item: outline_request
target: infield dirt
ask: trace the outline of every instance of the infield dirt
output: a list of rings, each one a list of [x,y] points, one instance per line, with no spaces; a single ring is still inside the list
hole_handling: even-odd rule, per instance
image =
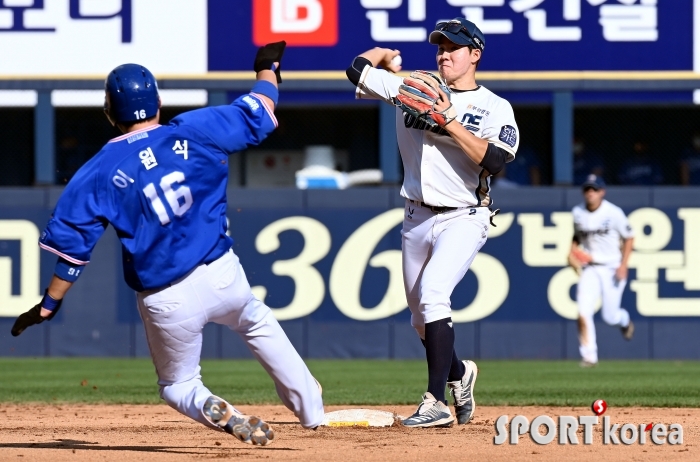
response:
[[[495,419],[504,414],[511,416],[522,414],[531,419],[538,415],[591,415],[590,409],[565,407],[478,407],[474,421],[467,425],[443,429],[371,428],[321,428],[316,431],[302,429],[292,414],[281,405],[240,406],[241,411],[260,416],[272,424],[277,436],[273,445],[261,448],[244,445],[226,434],[213,431],[184,417],[165,405],[120,405],[42,404],[28,405],[0,404],[0,461],[91,461],[95,460],[152,462],[218,459],[259,459],[313,461],[371,461],[378,460],[417,461],[421,460],[548,461],[619,460],[654,461],[700,460],[700,408],[608,408],[613,423],[681,423],[684,430],[683,445],[653,445],[648,437],[645,445],[603,445],[601,425],[595,426],[593,445],[537,445],[525,434],[515,446],[493,444]],[[414,406],[367,407],[408,415],[414,411]],[[358,406],[328,406],[326,411],[362,407]]]

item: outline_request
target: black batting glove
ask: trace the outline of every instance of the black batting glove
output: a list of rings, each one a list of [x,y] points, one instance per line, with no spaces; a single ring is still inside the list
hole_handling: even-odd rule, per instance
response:
[[[281,83],[282,81],[280,73],[281,61],[286,45],[286,41],[281,41],[279,42],[271,43],[259,48],[254,63],[254,71],[257,73],[264,70],[273,70],[273,63],[277,62],[278,66],[274,70],[277,79],[277,83]]]
[[[27,328],[34,325],[40,324],[45,321],[53,319],[61,307],[62,300],[58,300],[58,304],[48,317],[42,317],[41,314],[42,303],[41,302],[26,312],[21,314],[16,320],[11,330],[11,334],[15,337],[20,335]],[[44,297],[48,296],[46,291]]]

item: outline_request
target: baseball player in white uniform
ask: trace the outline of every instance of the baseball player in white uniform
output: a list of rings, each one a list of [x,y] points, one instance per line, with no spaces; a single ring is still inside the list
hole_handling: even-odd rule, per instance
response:
[[[570,259],[576,259],[583,265],[577,289],[579,341],[582,367],[594,367],[598,362],[596,335],[593,317],[597,302],[602,298],[602,318],[608,325],[619,326],[625,339],[630,340],[634,332],[634,326],[627,311],[620,307],[622,295],[627,281],[628,269],[628,262],[633,246],[633,232],[623,211],[605,199],[605,184],[602,178],[590,174],[583,186],[584,203],[576,206],[572,210],[575,232],[572,243]]]
[[[465,424],[471,420],[475,407],[473,389],[477,375],[477,367],[473,361],[460,361],[454,350],[454,333],[451,318],[451,294],[486,241],[491,212],[490,177],[500,171],[505,163],[513,160],[518,146],[518,131],[511,104],[475,82],[475,72],[482,55],[485,40],[480,30],[463,17],[451,21],[438,23],[428,40],[437,47],[436,57],[440,77],[417,71],[405,80],[393,74],[401,69],[391,60],[399,54],[398,50],[375,48],[359,55],[347,70],[348,78],[357,86],[356,97],[362,99],[378,99],[390,104],[397,104],[398,95],[406,93],[408,83],[432,93],[422,82],[440,82],[441,87],[433,92],[437,97],[422,117],[396,108],[397,137],[405,174],[401,194],[406,200],[402,236],[403,275],[411,321],[425,347],[428,366],[428,388],[415,414],[402,422],[409,427],[449,426],[455,421],[445,398],[446,383],[453,397],[458,423]]]

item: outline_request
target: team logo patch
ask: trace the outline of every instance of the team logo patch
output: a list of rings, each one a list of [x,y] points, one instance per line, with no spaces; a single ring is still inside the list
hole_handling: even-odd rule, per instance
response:
[[[129,144],[130,144],[141,139],[147,138],[149,137],[148,132],[141,132],[143,133],[138,133],[127,138],[128,145]]]
[[[509,125],[504,125],[501,129],[499,136],[499,140],[507,144],[511,147],[514,147],[517,141],[517,132],[515,128]]]

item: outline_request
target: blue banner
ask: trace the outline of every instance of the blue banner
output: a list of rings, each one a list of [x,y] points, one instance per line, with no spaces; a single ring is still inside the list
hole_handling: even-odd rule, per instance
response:
[[[422,357],[422,347],[410,325],[402,278],[400,233],[404,212],[395,190],[378,188],[346,191],[232,190],[229,199],[230,232],[254,294],[272,308],[298,350],[307,357]],[[574,227],[569,207],[581,200],[580,191],[554,188],[524,188],[509,194],[500,190],[498,200],[504,211],[495,218],[498,226],[489,228],[489,239],[452,295],[452,307],[460,354],[488,358],[577,358],[575,290],[578,276],[566,263]],[[52,275],[56,257],[35,245],[59,193],[30,189],[3,193],[0,209],[0,355],[16,354],[140,356],[149,354],[135,305],[135,295],[122,280],[120,244],[111,230],[100,240],[83,275],[70,291],[57,318],[20,337],[10,337],[9,329],[15,317],[38,302]],[[618,332],[600,323],[598,338],[601,357],[638,358],[699,358],[697,323],[700,317],[700,205],[696,188],[610,188],[609,197],[624,209],[636,234],[628,282],[622,301],[638,328],[633,342],[624,342]],[[250,354],[237,336],[222,326],[211,325],[205,331],[204,357],[246,357]]]
[[[427,37],[438,21],[464,16],[476,23],[486,35],[486,47],[480,70],[504,71],[601,70],[693,70],[693,0],[680,0],[662,3],[655,0],[345,0],[249,0],[243,1],[209,0],[208,24],[209,36],[209,71],[250,70],[258,45],[282,39],[289,41],[283,65],[285,70],[344,70],[356,55],[375,46],[399,49],[402,53],[404,69],[435,69],[435,47],[427,43]]]
[[[407,320],[409,316],[401,277],[400,236],[403,208],[387,210],[357,210],[310,211],[302,215],[280,210],[261,211],[243,210],[233,216],[231,232],[236,238],[235,250],[241,259],[251,284],[269,306],[278,310],[286,321],[308,315],[318,321],[371,321],[395,317]],[[452,296],[453,320],[458,323],[485,319],[503,321],[551,321],[576,318],[575,289],[578,275],[566,265],[573,232],[573,222],[569,211],[536,209],[510,210],[496,218],[497,227],[491,228],[489,240]],[[700,232],[700,208],[662,209],[646,208],[626,209],[637,236],[631,263],[630,281],[623,297],[623,305],[637,318],[658,317],[700,316],[700,244],[695,244],[692,236]]]

